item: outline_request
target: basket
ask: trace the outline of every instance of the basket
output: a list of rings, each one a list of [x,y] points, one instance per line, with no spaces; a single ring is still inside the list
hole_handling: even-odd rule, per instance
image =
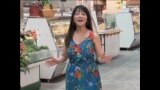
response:
[[[53,18],[53,17],[55,13],[56,12],[52,9],[43,9],[42,12],[43,12],[43,16],[47,18]]]

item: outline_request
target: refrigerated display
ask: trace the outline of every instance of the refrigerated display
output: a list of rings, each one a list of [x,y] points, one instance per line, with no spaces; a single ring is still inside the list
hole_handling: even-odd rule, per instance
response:
[[[59,49],[63,47],[64,43],[64,39],[66,34],[67,34],[69,26],[69,20],[52,20],[54,21],[50,22],[51,28],[51,30],[54,35],[56,43],[56,45]]]
[[[117,28],[119,28],[119,29],[123,31],[120,33],[120,48],[131,48],[139,45],[140,43],[140,13],[128,12],[121,12],[116,14],[116,18]]]
[[[48,47],[51,51],[52,56],[57,57],[60,55],[61,51],[59,47],[60,46],[62,46],[63,42],[59,43],[63,39],[59,39],[61,40],[59,42],[58,40],[57,38],[60,36],[60,38],[62,38],[64,35],[62,35],[64,31],[56,33],[53,32],[55,32],[56,24],[52,26],[51,25],[47,19],[45,18],[28,18],[26,23],[25,30],[26,31],[35,29],[37,33],[37,46],[41,46],[41,45],[45,46],[49,46]],[[68,63],[67,62],[69,61],[64,62],[59,64],[54,65],[50,67],[47,66],[46,63],[41,63],[40,66],[40,79],[45,79],[50,80],[55,77],[59,76],[65,73],[65,70]],[[57,27],[57,29],[61,30],[60,27]],[[54,26],[54,30],[53,28]]]

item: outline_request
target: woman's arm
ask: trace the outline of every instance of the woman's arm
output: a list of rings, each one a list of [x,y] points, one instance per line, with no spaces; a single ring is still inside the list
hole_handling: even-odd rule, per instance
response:
[[[61,63],[67,60],[68,58],[67,53],[67,49],[65,45],[64,44],[62,51],[62,55],[61,53],[60,57],[55,57],[49,58],[52,60],[47,61],[46,64],[48,64],[50,66]]]
[[[97,56],[99,61],[102,62],[110,62],[111,61],[111,57],[109,55],[105,54],[104,50],[102,50],[101,42],[99,37],[95,32],[94,35],[93,41],[95,45],[95,49],[96,53]]]
[[[60,64],[61,63],[67,60],[68,58],[67,53],[67,49],[65,45],[64,44],[62,51],[62,55],[61,53],[60,57],[57,58],[57,62],[58,60]]]

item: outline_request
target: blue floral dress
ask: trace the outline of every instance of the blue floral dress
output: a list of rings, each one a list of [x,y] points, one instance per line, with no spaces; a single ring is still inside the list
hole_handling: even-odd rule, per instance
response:
[[[78,45],[73,41],[75,40],[71,40],[67,52],[69,59],[69,63],[67,67],[66,74],[66,90],[101,90],[102,87],[101,86],[100,76],[99,71],[97,67],[96,60],[94,56],[95,54],[95,50],[93,40],[94,36],[92,31],[89,36],[81,43]]]

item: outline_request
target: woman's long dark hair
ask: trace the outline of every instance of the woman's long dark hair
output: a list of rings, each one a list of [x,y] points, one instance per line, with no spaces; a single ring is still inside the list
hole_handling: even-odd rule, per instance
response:
[[[77,5],[74,9],[72,13],[70,24],[69,28],[68,33],[65,39],[65,44],[67,48],[68,48],[70,41],[71,40],[72,40],[75,29],[76,31],[76,26],[74,22],[73,23],[74,16],[77,10],[80,11],[84,11],[86,13],[87,17],[86,28],[92,31],[92,24],[91,17],[89,11],[85,6],[81,5]]]

